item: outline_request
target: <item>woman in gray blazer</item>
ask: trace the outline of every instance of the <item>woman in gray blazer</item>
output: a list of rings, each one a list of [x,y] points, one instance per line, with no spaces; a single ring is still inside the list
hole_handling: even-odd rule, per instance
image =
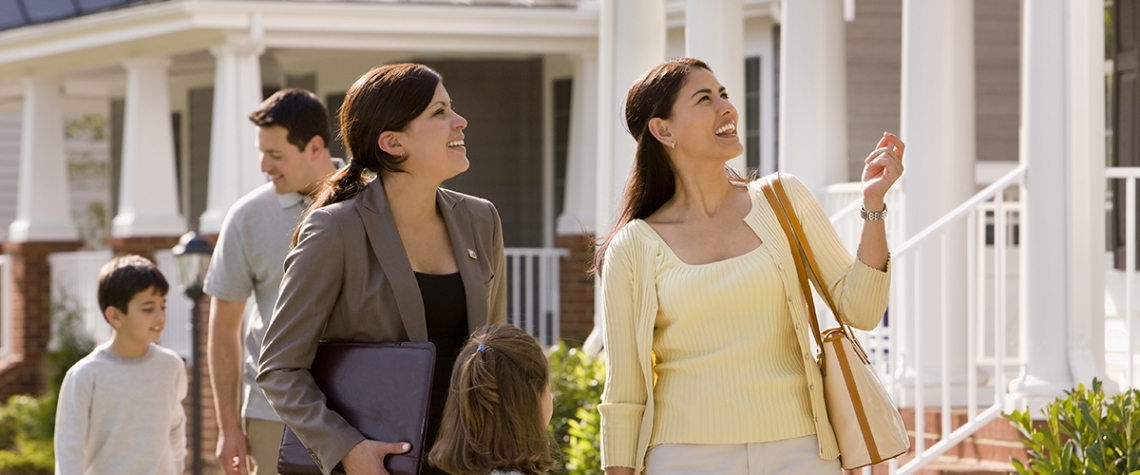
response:
[[[310,451],[324,475],[342,467],[348,474],[387,474],[383,466],[384,456],[409,450],[405,441],[369,441],[326,404],[309,371],[320,340],[345,341],[432,341],[438,348],[425,452],[435,439],[454,359],[466,339],[479,326],[505,320],[505,276],[501,224],[495,207],[486,200],[439,188],[440,183],[468,169],[463,130],[467,121],[456,113],[438,74],[421,64],[396,64],[376,68],[363,75],[349,90],[340,111],[341,131],[353,159],[323,185],[295,237],[295,246],[286,259],[280,295],[265,335],[257,380],[274,409]],[[434,467],[424,466],[423,474],[444,473]]]

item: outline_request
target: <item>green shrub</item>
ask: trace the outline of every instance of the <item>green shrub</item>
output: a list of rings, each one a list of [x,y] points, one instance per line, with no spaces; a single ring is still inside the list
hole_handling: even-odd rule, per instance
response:
[[[1023,463],[1014,457],[1011,461],[1020,475],[1050,474],[1140,475],[1140,390],[1135,389],[1106,400],[1101,382],[1094,378],[1091,390],[1087,390],[1083,384],[1051,403],[1042,411],[1045,416],[1044,426],[1035,427],[1027,410],[1020,410],[1004,415],[1021,433],[1031,459]]]
[[[562,468],[558,473],[568,475],[597,475],[602,473],[599,447],[600,435],[600,415],[597,410],[604,387],[605,367],[601,360],[587,355],[578,348],[569,346],[563,341],[549,353],[552,370],[552,393],[555,403],[550,429],[553,437],[561,449],[564,459]]]
[[[65,296],[61,302],[53,302],[54,335],[58,348],[48,354],[46,374],[46,393],[37,397],[22,395],[13,396],[4,404],[0,406],[0,475],[25,475],[52,474],[54,470],[54,450],[53,446],[54,426],[58,397],[63,379],[68,369],[94,349],[94,342],[83,332],[81,308],[75,300]]]
[[[52,475],[54,471],[54,453],[52,440],[18,440],[13,451],[0,451],[0,475]]]
[[[53,335],[57,344],[57,348],[48,354],[48,365],[46,373],[47,390],[49,395],[58,395],[64,378],[68,370],[81,359],[92,352],[96,346],[94,341],[86,332],[83,326],[83,310],[81,304],[72,297],[65,294],[60,301],[52,302],[52,311],[55,322]]]
[[[18,395],[10,397],[6,404],[0,406],[0,450],[15,449],[17,441],[40,440],[52,440],[54,425],[54,400],[49,401],[47,397],[34,397],[23,395]]]

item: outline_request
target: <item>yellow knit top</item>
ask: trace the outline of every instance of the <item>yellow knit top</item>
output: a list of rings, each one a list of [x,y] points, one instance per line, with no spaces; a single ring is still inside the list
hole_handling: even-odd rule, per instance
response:
[[[603,334],[607,365],[606,386],[599,409],[602,417],[602,467],[621,466],[642,470],[646,452],[651,444],[670,443],[711,444],[759,442],[817,434],[821,457],[832,460],[840,455],[825,407],[821,374],[815,360],[805,299],[801,291],[789,243],[757,182],[749,186],[753,206],[745,221],[763,242],[757,249],[738,257],[694,267],[679,260],[648,224],[640,220],[631,221],[610,242],[602,272]],[[823,277],[847,323],[859,329],[871,329],[879,323],[887,304],[890,273],[871,268],[849,254],[811,193],[793,175],[780,175],[805,231]]]
[[[777,265],[765,243],[744,255],[704,265],[690,265],[683,262],[661,241],[664,252],[656,281],[659,305],[653,338],[654,368],[657,378],[653,396],[656,403],[651,445],[667,443],[694,444],[730,444],[782,440],[815,433],[806,379],[791,316],[783,297],[785,293]]]

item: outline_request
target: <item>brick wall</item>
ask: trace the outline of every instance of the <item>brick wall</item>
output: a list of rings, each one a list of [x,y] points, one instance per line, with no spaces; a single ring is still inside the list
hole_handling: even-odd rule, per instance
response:
[[[561,338],[569,342],[583,342],[593,328],[594,304],[594,279],[588,273],[593,257],[593,235],[563,235],[556,238],[556,247],[569,249],[571,253],[570,257],[562,261],[560,267],[560,291],[561,295],[560,306],[561,315],[560,330]]]
[[[109,238],[107,242],[113,253],[117,256],[129,254],[136,254],[147,258],[153,260],[154,251],[164,249],[171,249],[177,244],[180,236],[158,236],[154,237]]]
[[[11,331],[11,352],[8,363],[0,363],[0,402],[15,394],[39,394],[44,388],[44,365],[51,328],[51,299],[50,295],[51,277],[47,258],[51,253],[73,251],[81,247],[81,242],[28,242],[24,243],[4,242],[3,251],[12,258],[12,304],[11,327],[2,331]]]

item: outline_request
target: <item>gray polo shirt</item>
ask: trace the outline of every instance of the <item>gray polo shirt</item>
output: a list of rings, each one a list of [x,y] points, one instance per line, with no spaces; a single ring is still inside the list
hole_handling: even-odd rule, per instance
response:
[[[212,257],[204,288],[207,294],[225,301],[245,301],[253,293],[257,308],[248,309],[243,324],[243,345],[244,346],[242,416],[246,418],[280,421],[255,380],[258,360],[267,322],[272,316],[283,274],[283,263],[291,245],[292,235],[311,199],[298,193],[276,194],[271,183],[266,183],[243,197],[231,207],[223,223],[221,232]]]

